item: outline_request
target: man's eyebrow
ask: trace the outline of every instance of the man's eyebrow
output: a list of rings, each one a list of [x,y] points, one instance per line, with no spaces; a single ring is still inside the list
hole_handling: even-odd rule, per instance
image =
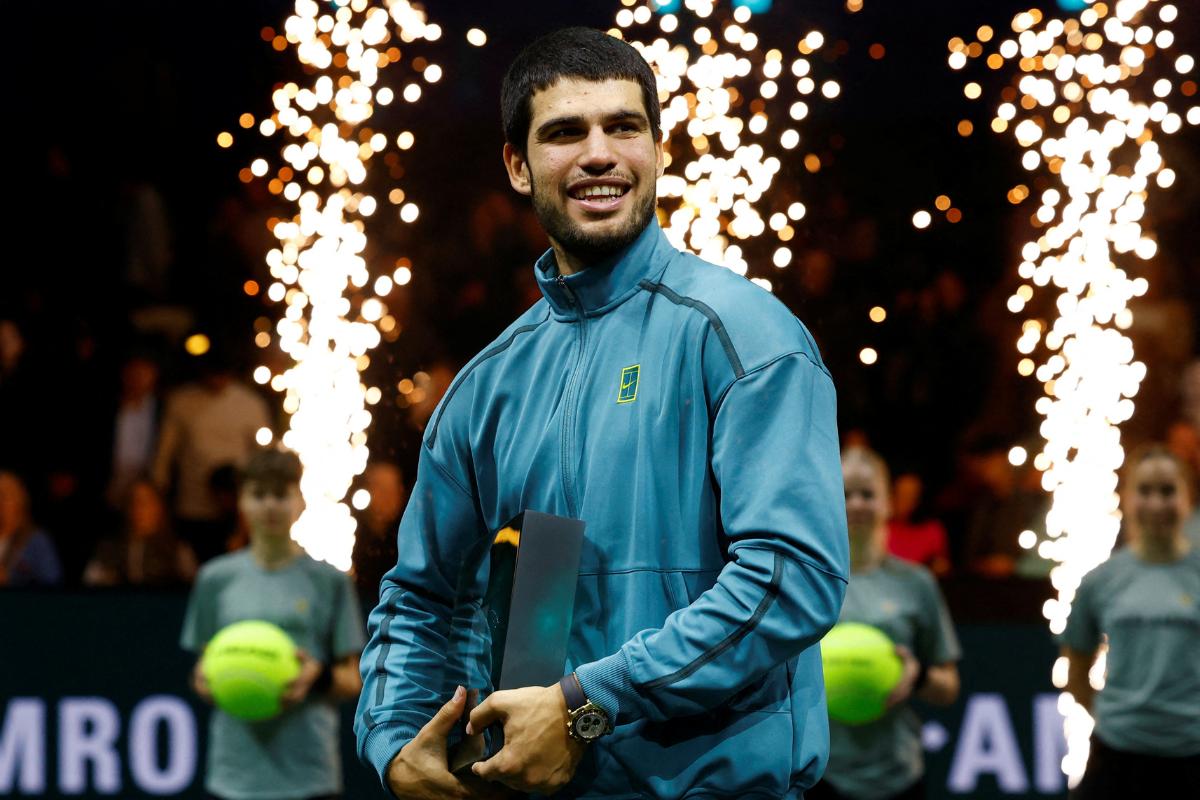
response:
[[[540,138],[552,129],[560,126],[573,125],[579,126],[585,124],[585,117],[578,115],[569,115],[554,118],[540,125],[537,129],[535,135]],[[635,121],[648,127],[649,121],[643,112],[630,109],[623,109],[612,113],[604,117],[604,123],[610,123],[625,120]]]

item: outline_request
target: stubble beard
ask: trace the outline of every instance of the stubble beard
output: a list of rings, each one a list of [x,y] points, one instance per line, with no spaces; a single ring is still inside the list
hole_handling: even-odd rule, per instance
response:
[[[615,231],[591,234],[586,231],[570,217],[566,210],[555,204],[549,195],[549,191],[539,191],[540,185],[530,176],[530,187],[534,212],[547,235],[565,251],[584,264],[590,264],[625,248],[635,241],[650,222],[655,212],[656,204],[656,193],[649,190],[628,215],[627,222]]]

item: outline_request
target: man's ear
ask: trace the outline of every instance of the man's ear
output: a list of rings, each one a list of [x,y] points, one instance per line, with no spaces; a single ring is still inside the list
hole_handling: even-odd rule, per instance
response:
[[[514,146],[506,142],[503,146],[502,157],[507,171],[511,186],[519,193],[527,196],[531,195],[531,186],[528,161]]]
[[[655,144],[656,154],[656,175],[658,178],[662,177],[665,171],[664,151],[662,142],[661,139]]]

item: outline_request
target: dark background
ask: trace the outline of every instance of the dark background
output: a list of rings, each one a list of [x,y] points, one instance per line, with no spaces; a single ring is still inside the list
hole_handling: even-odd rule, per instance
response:
[[[152,351],[169,389],[193,376],[181,335],[199,330],[226,344],[244,381],[263,356],[252,344],[256,320],[277,318],[279,307],[242,291],[243,282],[265,276],[263,257],[274,241],[263,222],[291,207],[237,174],[257,156],[278,164],[279,140],[240,130],[238,116],[268,112],[272,88],[287,80],[306,81],[291,52],[275,52],[262,29],[280,30],[291,2],[252,0],[191,5],[135,0],[122,3],[1,3],[7,36],[0,52],[7,112],[0,136],[8,188],[3,217],[8,246],[0,266],[0,316],[20,322],[37,399],[28,416],[0,418],[0,468],[17,467],[34,497],[34,512],[63,552],[71,585],[109,519],[98,513],[107,463],[103,443],[119,362],[135,348]],[[948,530],[953,567],[942,588],[968,642],[964,692],[996,691],[1008,696],[1025,747],[1031,693],[1045,691],[1051,648],[1039,611],[1050,588],[1042,581],[983,581],[965,554],[970,530],[1004,501],[989,494],[987,470],[1007,470],[1007,449],[1021,443],[1036,453],[1039,383],[1016,375],[1019,317],[1005,310],[1034,204],[1011,205],[1004,196],[1017,182],[1031,183],[1012,136],[987,129],[1007,72],[984,81],[984,99],[968,102],[961,89],[968,76],[946,66],[947,41],[989,24],[1000,38],[1023,3],[871,0],[855,15],[833,0],[776,3],[750,26],[792,44],[811,27],[825,32],[821,73],[842,83],[837,101],[816,101],[780,180],[797,186],[810,212],[797,226],[794,266],[785,271],[751,264],[814,332],[838,387],[841,432],[876,446],[896,471],[918,474],[926,483],[922,517],[937,517]],[[412,259],[414,281],[388,298],[403,330],[374,353],[369,378],[384,391],[369,441],[373,456],[413,470],[423,419],[396,387],[403,377],[451,375],[532,301],[531,263],[546,245],[524,201],[510,191],[500,161],[499,84],[506,65],[534,36],[567,24],[611,26],[618,0],[429,3],[431,18],[445,29],[440,42],[403,48],[440,64],[446,73],[415,106],[397,101],[371,121],[390,136],[412,130],[417,144],[381,175],[376,197],[399,185],[422,209],[416,224],[402,226],[384,201],[368,229],[376,274],[390,273],[397,258]],[[1132,267],[1152,280],[1152,293],[1135,307],[1135,320],[1183,319],[1184,325],[1134,326],[1135,351],[1151,370],[1122,438],[1127,445],[1163,437],[1184,412],[1176,378],[1196,354],[1191,329],[1200,300],[1200,254],[1193,224],[1200,206],[1197,129],[1186,124],[1181,134],[1157,140],[1179,178],[1170,190],[1151,189],[1146,223],[1159,237],[1159,257]],[[153,690],[183,694],[187,660],[171,654],[183,595],[168,595],[153,633],[125,624],[116,638],[68,647],[16,618],[18,610],[88,602],[75,594],[5,593],[0,622],[0,684],[0,697],[100,692],[92,677],[128,673],[100,657],[110,641],[144,651],[162,681]],[[147,186],[162,196],[172,252],[163,285],[147,288],[128,281],[132,197]],[[947,193],[964,218],[954,226],[937,213],[931,229],[914,230],[911,215]],[[1180,2],[1176,51],[1197,53],[1196,3]],[[184,313],[186,331],[148,334],[147,312]],[[72,658],[80,662],[80,682],[25,683],[30,675],[62,676]],[[407,57],[382,77],[398,91],[409,74]],[[1013,639],[988,626],[1008,620],[1029,625]],[[470,26],[485,29],[489,43],[477,49],[463,39]],[[92,609],[103,621],[129,607],[125,601]],[[867,345],[880,351],[878,364],[862,365],[858,352]],[[940,782],[949,767],[931,754],[929,775]],[[963,139],[954,129],[961,118],[974,121],[975,134]],[[812,175],[800,163],[809,151],[824,165]],[[991,653],[1022,654],[1012,671]],[[866,316],[878,304],[889,312],[882,326]],[[216,146],[221,130],[235,133],[232,149]],[[999,480],[1022,486],[1028,471]],[[877,42],[887,49],[881,60],[867,52]],[[1172,96],[1181,114],[1195,101]],[[14,647],[16,625],[28,647]]]

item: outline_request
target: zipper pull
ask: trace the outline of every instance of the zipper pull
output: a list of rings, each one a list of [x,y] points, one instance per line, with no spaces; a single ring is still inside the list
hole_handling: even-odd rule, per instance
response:
[[[557,284],[566,296],[568,303],[573,306],[575,302],[573,294],[567,285],[564,276],[560,274],[556,279]]]

